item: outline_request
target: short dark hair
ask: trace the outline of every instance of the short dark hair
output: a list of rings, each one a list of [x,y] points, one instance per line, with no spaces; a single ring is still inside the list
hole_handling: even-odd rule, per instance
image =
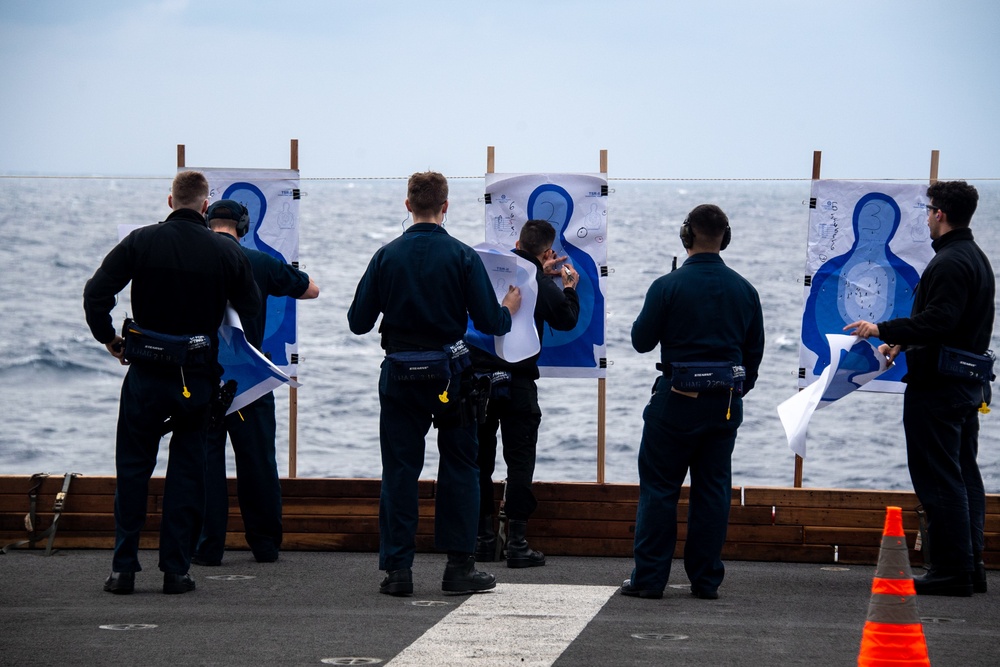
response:
[[[426,214],[437,214],[448,199],[448,184],[446,178],[438,172],[426,171],[428,172],[418,172],[411,175],[408,182],[407,198],[409,201],[412,212],[417,215]]]
[[[550,248],[555,239],[556,234],[555,229],[548,221],[536,219],[525,221],[521,229],[519,237],[519,243],[522,250],[536,257]]]
[[[976,188],[963,181],[938,181],[929,186],[926,193],[934,205],[946,213],[950,225],[954,227],[969,227],[971,219],[977,207],[979,197]]]
[[[193,171],[182,171],[175,176],[172,183],[171,194],[175,208],[188,208],[200,211],[202,203],[208,198],[209,188],[207,179],[201,172]]]
[[[687,219],[693,230],[696,237],[700,236],[705,238],[720,239],[724,236],[726,229],[729,225],[728,217],[718,206],[711,204],[703,204],[696,207],[688,214]]]

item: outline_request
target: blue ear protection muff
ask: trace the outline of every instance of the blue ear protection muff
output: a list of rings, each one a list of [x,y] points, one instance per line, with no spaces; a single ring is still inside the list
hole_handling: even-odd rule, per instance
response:
[[[250,220],[247,207],[233,200],[221,200],[210,205],[206,213],[206,223],[217,218],[231,220],[235,221],[237,235],[241,238],[246,235],[249,230]]]
[[[680,230],[679,236],[685,249],[690,249],[693,247],[695,235],[688,219],[685,219]],[[731,228],[728,224],[724,232],[723,237],[721,241],[720,250],[725,250],[731,241]]]

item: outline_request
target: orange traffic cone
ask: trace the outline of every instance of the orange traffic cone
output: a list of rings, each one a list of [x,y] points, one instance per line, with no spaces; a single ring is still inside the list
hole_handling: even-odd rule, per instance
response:
[[[902,526],[901,507],[887,507],[885,524],[867,619],[864,628],[858,661],[859,667],[890,665],[930,665],[925,638],[917,611],[915,590],[909,563],[909,554]]]

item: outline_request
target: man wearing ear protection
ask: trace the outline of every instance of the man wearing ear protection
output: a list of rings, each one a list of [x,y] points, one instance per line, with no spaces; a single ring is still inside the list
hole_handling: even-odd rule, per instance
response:
[[[644,425],[638,458],[640,493],[634,537],[634,569],[620,589],[624,596],[660,599],[669,578],[677,537],[677,509],[682,485],[689,470],[691,477],[684,564],[693,595],[702,599],[716,599],[726,570],[720,557],[726,536],[732,487],[731,458],[743,414],[741,397],[754,387],[764,348],[763,316],[758,293],[750,283],[725,265],[719,253],[729,245],[731,235],[727,215],[716,205],[700,205],[690,212],[679,233],[688,257],[680,268],[656,279],[647,292],[642,309],[632,327],[632,346],[642,354],[660,346],[660,375],[653,384],[653,394],[643,412]]]
[[[275,453],[276,424],[273,392],[268,393],[226,417],[224,427],[209,433],[206,455],[206,504],[200,537],[192,560],[196,565],[221,565],[225,545],[229,507],[225,459],[225,448],[227,432],[234,449],[237,477],[237,489],[246,540],[258,562],[277,561],[282,540],[281,491]],[[206,218],[209,225],[228,244],[241,249],[250,261],[254,280],[260,291],[262,300],[259,315],[242,320],[243,330],[248,342],[260,351],[266,327],[266,300],[268,296],[289,296],[296,299],[312,299],[319,296],[319,288],[306,273],[262,251],[240,246],[238,240],[247,234],[250,228],[249,212],[244,205],[232,200],[220,200],[207,207]]]
[[[122,386],[116,443],[115,546],[111,574],[103,585],[106,592],[125,595],[134,591],[135,573],[141,570],[138,554],[140,532],[145,522],[149,480],[155,467],[164,422],[169,418],[172,426],[162,512],[159,547],[159,569],[164,572],[163,593],[176,594],[195,590],[195,582],[188,571],[204,503],[205,443],[210,403],[220,384],[217,331],[223,320],[227,299],[244,319],[255,316],[262,302],[246,256],[208,230],[203,216],[208,206],[209,183],[200,172],[186,171],[176,174],[168,200],[172,211],[165,221],[136,229],[111,250],[84,289],[84,307],[91,332],[122,364],[131,363]],[[170,336],[177,343],[170,354],[156,354],[157,346],[138,348],[136,333],[127,333],[126,341],[115,333],[111,315],[118,294],[130,281],[133,322],[125,331],[143,331],[143,338]]]
[[[967,596],[987,591],[986,567],[983,560],[986,500],[983,480],[977,463],[979,422],[977,410],[987,412],[992,396],[993,359],[987,350],[991,341],[995,315],[995,275],[986,255],[975,242],[969,226],[978,203],[978,190],[963,181],[941,182],[928,187],[927,223],[935,254],[922,273],[915,293],[911,316],[878,323],[856,321],[844,328],[859,336],[879,338],[884,344],[878,349],[891,360],[905,350],[907,365],[903,410],[908,466],[914,490],[927,516],[929,566],[926,575],[913,578],[917,595]]]

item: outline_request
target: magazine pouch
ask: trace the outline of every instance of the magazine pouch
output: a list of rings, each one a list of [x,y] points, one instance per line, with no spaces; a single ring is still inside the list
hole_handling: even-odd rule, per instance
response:
[[[738,395],[742,395],[743,380],[746,376],[745,367],[729,362],[671,362],[670,386],[680,391],[692,392],[733,391]]]
[[[980,384],[988,384],[996,378],[993,370],[995,357],[991,350],[984,354],[976,354],[963,350],[941,345],[938,362],[938,371],[944,376],[957,378]]]
[[[490,399],[501,398],[510,398],[510,388],[512,376],[510,372],[497,370],[490,373],[491,385]]]
[[[450,368],[452,376],[459,376],[472,366],[471,356],[468,348],[464,340],[460,339],[459,340],[444,347],[444,351],[449,355]]]

